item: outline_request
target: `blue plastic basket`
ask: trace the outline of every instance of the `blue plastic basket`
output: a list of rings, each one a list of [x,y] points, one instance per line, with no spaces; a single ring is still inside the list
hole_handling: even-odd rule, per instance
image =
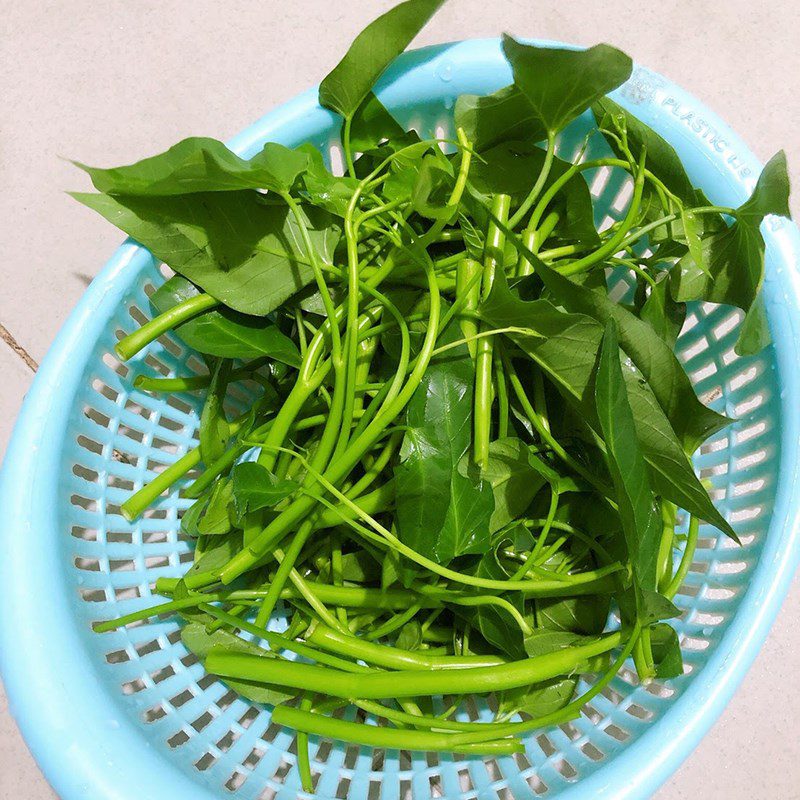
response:
[[[117,251],[70,317],[47,356],[29,394],[7,455],[0,494],[3,517],[0,581],[5,590],[0,637],[2,672],[14,714],[41,768],[63,800],[207,800],[224,797],[258,800],[301,797],[292,732],[270,724],[270,709],[249,704],[203,670],[181,645],[175,620],[147,623],[101,636],[91,632],[91,623],[155,603],[150,588],[157,577],[181,575],[191,559],[190,544],[179,536],[179,513],[187,504],[173,492],[135,524],[124,521],[118,506],[132,491],[195,444],[197,406],[194,398],[160,400],[131,388],[135,373],[187,373],[196,359],[174,340],[165,337],[132,363],[123,366],[112,356],[112,344],[146,316],[147,294],[169,273],[130,241]],[[527,737],[525,756],[487,759],[376,751],[311,738],[317,797],[368,800],[403,798],[644,798],[654,791],[689,753],[722,710],[756,654],[784,596],[798,560],[800,358],[798,230],[780,219],[768,219],[765,300],[775,345],[757,358],[741,359],[732,353],[740,314],[706,304],[692,309],[678,348],[702,398],[739,421],[700,449],[694,463],[713,483],[716,502],[741,534],[741,549],[705,527],[693,567],[677,600],[685,612],[679,623],[688,672],[672,682],[641,687],[627,670],[574,722]],[[674,144],[694,180],[716,204],[736,205],[747,196],[761,167],[726,124],[669,81],[641,67],[615,97]],[[381,79],[379,96],[406,123],[426,132],[449,132],[454,99],[461,93],[487,93],[511,81],[496,39],[439,46],[404,54]],[[231,142],[232,149],[248,157],[270,139],[292,145],[311,140],[336,161],[336,119],[318,105],[314,89],[265,116]],[[619,215],[629,190],[619,176],[601,171],[592,178],[592,190],[609,216]],[[571,153],[591,122],[587,117],[561,138],[561,153]],[[464,709],[464,719],[489,713],[480,705]]]

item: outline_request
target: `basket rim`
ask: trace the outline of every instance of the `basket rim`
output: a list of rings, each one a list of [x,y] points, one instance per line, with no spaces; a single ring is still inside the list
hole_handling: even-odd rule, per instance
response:
[[[0,538],[5,556],[0,562],[0,578],[15,600],[0,611],[0,669],[12,712],[36,761],[62,800],[161,798],[189,795],[202,800],[212,800],[220,795],[196,782],[172,762],[155,755],[138,726],[116,721],[104,685],[87,679],[97,667],[80,641],[85,632],[58,590],[65,569],[57,548],[49,546],[60,534],[48,501],[58,492],[64,431],[74,410],[58,402],[62,392],[72,398],[104,325],[105,313],[119,304],[148,253],[128,240],[120,246],[74,308],[45,357],[16,423],[0,476],[0,506],[7,514]],[[792,514],[800,505],[800,276],[794,265],[800,262],[800,231],[790,223],[771,231],[766,223],[763,230],[768,252],[765,290],[781,389],[781,478],[763,552],[729,625],[704,666],[657,722],[588,776],[560,794],[564,800],[583,798],[626,800],[649,797],[685,759],[721,713],[756,656],[782,603],[800,558],[800,515]],[[423,89],[435,70],[446,63],[468,69],[478,64],[509,75],[497,38],[435,45],[402,54],[379,81],[378,94],[390,106],[395,85],[410,80]],[[235,151],[244,155],[266,139],[307,139],[334,117],[318,105],[316,86],[274,109],[227,143]],[[731,189],[741,200],[748,194],[762,166],[733,131],[711,111],[667,79],[638,66],[637,72],[667,91],[679,102],[701,113],[724,139],[751,174],[743,178],[726,162],[708,152]],[[698,136],[673,115],[638,105],[631,109],[648,122],[658,120],[658,129],[670,142],[694,145]],[[26,558],[31,539],[43,545],[36,560]]]

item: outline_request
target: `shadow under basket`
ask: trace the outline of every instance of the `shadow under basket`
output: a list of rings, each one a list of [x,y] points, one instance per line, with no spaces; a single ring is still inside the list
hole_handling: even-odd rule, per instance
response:
[[[54,343],[30,391],[7,455],[0,496],[3,511],[1,580],[5,593],[0,630],[2,670],[14,715],[46,776],[63,800],[172,800],[176,798],[266,800],[300,797],[294,732],[271,724],[271,708],[250,704],[205,670],[181,643],[177,620],[165,618],[99,636],[91,624],[154,604],[154,580],[184,573],[192,559],[191,544],[179,533],[179,517],[188,504],[175,489],[132,524],[123,519],[119,506],[129,495],[196,444],[198,400],[189,394],[161,399],[132,388],[136,374],[186,375],[203,365],[174,338],[164,337],[124,366],[113,356],[113,344],[149,316],[148,294],[170,273],[130,241],[122,246],[90,287]],[[390,800],[410,798],[643,798],[649,796],[683,760],[720,713],[764,640],[798,562],[800,347],[797,258],[800,242],[795,226],[769,217],[762,228],[767,242],[766,307],[774,344],[755,358],[738,358],[733,350],[741,315],[728,307],[693,305],[676,349],[702,400],[738,421],[705,443],[693,458],[697,470],[712,483],[714,501],[740,534],[742,547],[704,525],[695,560],[676,601],[684,613],[676,622],[686,659],[683,677],[642,687],[628,668],[572,722],[526,736],[524,755],[494,759],[376,750],[311,737],[311,766],[318,798],[348,800]],[[693,180],[715,204],[738,205],[751,191],[761,167],[732,131],[682,90],[647,69],[639,68],[613,97],[674,145]],[[461,42],[410,52],[399,57],[380,82],[378,96],[402,122],[424,135],[452,136],[452,108],[460,93],[486,94],[510,82],[511,74],[496,40]],[[311,141],[340,165],[337,119],[318,105],[314,89],[270,113],[231,142],[234,151],[249,157],[270,140],[292,145]],[[602,227],[623,213],[632,189],[624,176],[605,169],[589,176]],[[557,145],[561,157],[572,158],[594,122],[588,114],[569,127]],[[470,701],[462,718],[487,718],[490,708]],[[610,287],[615,299],[630,291],[625,275]],[[246,407],[247,387],[231,402]]]

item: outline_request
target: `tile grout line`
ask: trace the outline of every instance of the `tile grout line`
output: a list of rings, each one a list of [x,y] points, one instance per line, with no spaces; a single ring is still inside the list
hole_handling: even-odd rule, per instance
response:
[[[39,365],[36,361],[28,352],[15,338],[1,322],[0,324],[0,338],[26,365],[33,373],[36,373]]]

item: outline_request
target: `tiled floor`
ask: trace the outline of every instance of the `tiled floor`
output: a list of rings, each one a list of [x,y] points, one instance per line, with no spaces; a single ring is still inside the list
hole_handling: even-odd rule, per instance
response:
[[[64,0],[54,3],[15,3],[5,9],[0,34],[0,92],[4,109],[0,132],[0,256],[4,279],[0,293],[0,320],[39,361],[69,311],[119,238],[109,226],[69,199],[63,191],[85,187],[80,175],[58,155],[105,165],[126,162],[157,151],[188,134],[227,137],[269,108],[319,79],[335,63],[363,22],[392,0],[353,0],[331,4],[328,0],[250,1],[108,0]],[[789,0],[758,4],[743,0],[717,4],[702,0],[537,2],[530,0],[451,0],[420,39],[422,43],[496,34],[500,30],[585,44],[608,40],[692,91],[733,125],[763,160],[780,147],[786,148],[796,185],[800,186],[800,131],[798,127],[797,78],[800,73],[800,5]],[[800,716],[800,695],[794,691],[800,653],[800,584],[796,583],[764,649],[728,710],[678,774],[657,795],[658,800],[797,800],[800,796],[800,744],[792,726]],[[0,799],[52,800],[53,795],[24,746],[3,700],[0,704]],[[0,341],[0,456],[32,374],[24,363]]]

